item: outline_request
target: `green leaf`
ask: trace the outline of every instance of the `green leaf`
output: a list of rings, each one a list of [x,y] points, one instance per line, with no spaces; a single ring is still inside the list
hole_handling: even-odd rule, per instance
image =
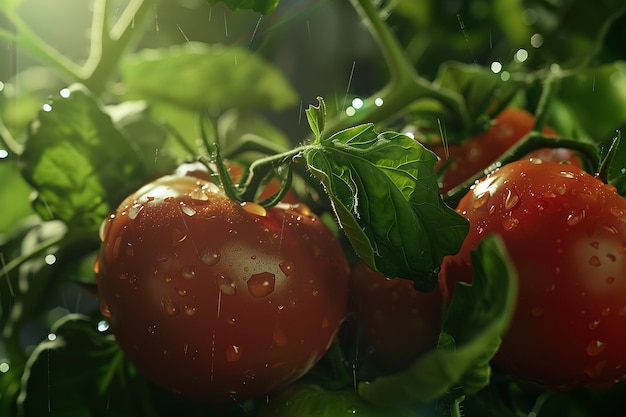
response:
[[[161,49],[144,50],[130,57],[121,67],[125,83],[128,89],[127,96],[133,99],[161,100],[196,110],[208,108],[223,110],[234,108],[243,109],[283,109],[297,103],[297,95],[281,72],[270,63],[264,60],[260,56],[240,47],[228,47],[191,42],[182,45]]]
[[[483,240],[472,254],[472,262],[474,269],[473,285],[461,284],[457,286],[445,320],[438,348],[415,361],[408,369],[392,375],[381,377],[371,382],[360,383],[358,392],[367,400],[379,405],[396,404],[425,403],[441,398],[453,389],[455,393],[461,392],[461,396],[474,394],[488,384],[490,375],[489,362],[498,349],[501,336],[508,326],[513,315],[517,291],[516,272],[509,261],[504,245],[500,238],[494,235]]]
[[[101,222],[117,205],[120,201],[146,181],[147,176],[137,151],[114,125],[109,115],[104,112],[96,99],[80,86],[72,86],[69,98],[56,98],[49,105],[48,111],[42,110],[33,131],[29,135],[22,158],[22,174],[38,193],[34,204],[36,211],[45,219],[58,219],[76,227],[97,230]]]
[[[358,255],[371,267],[389,277],[399,277],[414,280],[416,288],[431,289],[436,283],[438,269],[443,256],[457,252],[468,230],[468,221],[443,203],[439,194],[437,180],[433,170],[436,156],[410,137],[393,132],[375,133],[372,125],[367,124],[345,130],[306,148],[303,152],[308,168],[323,184],[330,197],[339,222]]]
[[[98,322],[77,314],[72,314],[63,317],[52,329],[48,339],[37,346],[29,358],[22,380],[22,387],[18,401],[19,416],[41,416],[78,417],[95,415],[104,416],[135,415],[145,415],[139,407],[136,384],[140,383],[129,368],[113,337],[101,333],[97,330]]]
[[[224,2],[227,6],[233,10],[242,9],[253,10],[267,15],[271,13],[279,4],[280,0],[208,0],[210,5],[214,5],[220,2]]]
[[[305,111],[308,122],[310,127],[313,132],[317,142],[321,141],[326,121],[326,114],[327,116],[325,101],[320,97],[318,97],[318,106],[310,105],[308,109]]]

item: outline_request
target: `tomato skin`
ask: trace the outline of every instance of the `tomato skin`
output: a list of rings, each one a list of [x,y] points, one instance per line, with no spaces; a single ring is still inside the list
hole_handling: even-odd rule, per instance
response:
[[[519,275],[519,292],[515,314],[511,325],[494,360],[495,364],[519,380],[558,390],[564,390],[582,387],[601,389],[612,385],[626,375],[626,250],[626,201],[610,186],[574,166],[536,160],[522,160],[502,167],[478,182],[460,202],[456,210],[470,220],[470,231],[459,253],[443,259],[440,282],[445,299],[450,300],[457,281],[471,282],[470,252],[487,234],[496,233],[501,235]]]
[[[347,313],[348,267],[339,243],[331,232],[307,207],[300,205],[281,205],[267,209],[253,203],[238,204],[229,199],[212,183],[194,177],[166,176],[147,185],[126,199],[103,225],[101,250],[95,268],[103,315],[108,318],[112,332],[129,358],[148,379],[173,392],[214,402],[242,400],[277,390],[306,373],[327,351]]]
[[[466,181],[479,171],[487,168],[504,153],[532,130],[536,121],[533,115],[525,110],[518,108],[506,108],[494,119],[489,129],[459,144],[453,144],[446,146],[442,144],[425,144],[441,159],[435,166],[435,170],[445,169],[440,186],[440,191],[444,193]],[[536,150],[528,155],[559,162],[566,161],[579,165],[578,159],[574,155],[572,151],[567,149],[546,149]],[[545,135],[556,136],[556,132],[552,128],[547,127],[542,130]]]
[[[351,266],[350,281],[350,294],[349,309],[354,315],[354,325],[359,335],[361,346],[380,371],[387,372],[399,371],[406,368],[417,358],[436,347],[441,327],[443,300],[438,288],[428,293],[415,290],[412,281],[400,278],[390,279],[371,269],[362,261],[357,261]]]

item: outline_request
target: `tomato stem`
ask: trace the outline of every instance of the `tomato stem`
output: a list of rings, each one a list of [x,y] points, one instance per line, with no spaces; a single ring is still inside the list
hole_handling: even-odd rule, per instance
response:
[[[608,183],[609,170],[618,148],[621,140],[621,131],[618,130],[605,156],[604,156],[599,164],[596,176],[601,179],[604,183]]]

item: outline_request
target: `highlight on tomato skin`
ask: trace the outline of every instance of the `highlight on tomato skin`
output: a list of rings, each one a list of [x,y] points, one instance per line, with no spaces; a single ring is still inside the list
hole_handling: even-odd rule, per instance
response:
[[[459,203],[457,211],[470,220],[470,231],[459,253],[443,259],[440,283],[444,298],[449,301],[458,281],[472,282],[470,253],[480,240],[489,234],[496,233],[502,237],[519,276],[519,293],[514,319],[493,362],[495,366],[522,382],[535,384],[553,390],[570,390],[578,388],[606,389],[626,377],[626,284],[626,200],[617,193],[614,187],[574,166],[532,159],[518,161],[504,166],[479,181]]]
[[[158,385],[180,395],[217,403],[240,401],[276,391],[307,373],[327,351],[347,313],[348,266],[338,241],[329,229],[306,206],[282,204],[267,209],[255,203],[238,203],[231,200],[216,185],[198,178],[172,175],[155,180],[127,198],[103,224],[101,231],[102,247],[95,267],[102,311],[123,351],[143,375]]]

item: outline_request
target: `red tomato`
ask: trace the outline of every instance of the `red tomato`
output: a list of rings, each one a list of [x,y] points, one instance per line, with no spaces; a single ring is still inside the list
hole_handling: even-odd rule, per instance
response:
[[[501,234],[519,276],[519,295],[515,315],[494,362],[517,379],[556,389],[570,389],[580,387],[605,388],[626,376],[626,258],[626,201],[610,186],[574,166],[536,160],[522,160],[502,167],[478,182],[460,202],[457,211],[470,220],[470,231],[459,253],[443,259],[440,282],[446,299],[450,299],[456,281],[471,281],[470,251],[487,235],[494,233]]]
[[[412,281],[400,278],[390,279],[370,269],[363,262],[359,261],[351,267],[350,282],[350,311],[354,312],[355,322],[360,339],[360,345],[367,352],[371,352],[371,358],[379,369],[389,372],[397,371],[405,368],[424,353],[435,348],[437,344],[441,327],[442,299],[440,291],[436,289],[429,293],[420,292],[414,289]]]
[[[514,108],[507,108],[496,117],[488,130],[459,144],[453,144],[446,146],[442,144],[426,145],[441,159],[435,166],[435,170],[446,168],[440,186],[440,191],[444,193],[466,181],[479,171],[485,169],[494,162],[506,151],[532,130],[536,121],[533,115],[522,109]],[[578,162],[569,149],[542,149],[528,155],[541,157],[545,160]],[[554,136],[557,134],[550,128],[544,128],[543,134]]]
[[[108,318],[112,332],[129,358],[148,379],[174,392],[213,401],[237,401],[274,391],[305,374],[327,351],[347,313],[348,266],[339,243],[331,232],[307,207],[300,205],[282,205],[267,209],[255,203],[238,204],[227,198],[215,184],[192,177],[166,176],[148,184],[126,199],[103,224],[101,252],[95,266],[103,316]]]

